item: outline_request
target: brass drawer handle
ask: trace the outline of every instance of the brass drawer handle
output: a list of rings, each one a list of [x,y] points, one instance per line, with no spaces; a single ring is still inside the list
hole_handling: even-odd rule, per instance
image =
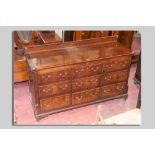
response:
[[[75,85],[80,87],[82,84],[83,83],[75,83]]]
[[[107,76],[103,79],[107,80],[111,80],[113,78],[111,76]]]
[[[91,79],[88,81],[94,83],[98,82],[98,79]]]
[[[75,70],[76,73],[79,73],[84,71],[84,69],[79,69],[81,70]]]
[[[43,93],[47,93],[53,90],[50,88],[45,88],[41,91],[43,91]]]
[[[80,100],[84,97],[82,95],[80,96],[76,96],[75,99]]]
[[[106,93],[112,92],[110,91],[112,90],[108,89],[103,91]]]
[[[69,73],[65,72],[63,73],[58,74],[61,76],[65,76]]]
[[[41,78],[43,80],[47,80],[52,77],[50,76],[52,75],[47,74],[49,75],[42,75]]]
[[[59,86],[59,88],[64,90],[68,88],[68,85],[63,85],[65,86]]]
[[[117,86],[116,88],[117,90],[121,90],[125,87],[123,86]]]
[[[97,92],[92,92],[91,94],[92,96],[96,96],[97,94]]]
[[[90,69],[93,71],[96,72],[99,68],[100,67],[95,67]]]

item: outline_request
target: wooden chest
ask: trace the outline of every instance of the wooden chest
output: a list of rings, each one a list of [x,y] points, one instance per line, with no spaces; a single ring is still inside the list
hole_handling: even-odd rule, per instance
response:
[[[34,107],[34,111],[36,118],[39,118],[50,114],[83,106],[100,102],[107,100],[116,98],[121,97],[127,97],[128,85],[128,78],[131,61],[131,51],[119,43],[117,41],[116,37],[106,37],[104,38],[94,39],[72,42],[58,43],[54,43],[50,45],[46,46],[38,47],[29,49],[26,54],[27,61],[29,68],[29,82],[30,98]]]

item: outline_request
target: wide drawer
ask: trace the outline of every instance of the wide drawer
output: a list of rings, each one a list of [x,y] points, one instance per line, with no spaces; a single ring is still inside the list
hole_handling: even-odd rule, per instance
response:
[[[123,82],[115,84],[114,84],[101,87],[101,98],[113,97],[119,95],[126,93],[127,93],[127,87],[128,89],[127,84],[127,82]]]
[[[98,75],[89,77],[74,79],[72,82],[72,91],[74,92],[82,90],[91,89],[95,88],[100,86],[101,76],[102,75]]]
[[[38,71],[38,81],[40,84],[54,82],[61,81],[70,80],[71,78],[71,68],[69,67],[57,67],[59,68],[46,69]]]
[[[131,63],[131,56],[122,56],[120,57],[112,58],[108,60],[104,61],[103,62],[103,71],[108,72],[119,70],[125,69],[129,67]]]
[[[127,81],[128,79],[129,70],[127,69],[128,70],[124,70],[113,72],[108,72],[103,75],[102,74],[101,85],[103,85],[110,84],[119,82],[123,81]]]
[[[100,95],[100,88],[95,88],[97,89],[92,89],[87,91],[83,91],[75,93],[72,94],[72,105],[75,105],[89,102],[94,101],[99,99]]]
[[[43,98],[44,97],[51,96],[55,95],[66,94],[71,92],[71,82],[69,81],[62,81],[64,82],[59,82],[50,84],[44,85],[39,86],[39,97]]]
[[[71,98],[69,94],[67,95],[66,95],[54,97],[49,98],[45,99],[41,99],[40,102],[40,108],[41,112],[48,112],[48,111],[62,108],[70,106],[71,102]]]

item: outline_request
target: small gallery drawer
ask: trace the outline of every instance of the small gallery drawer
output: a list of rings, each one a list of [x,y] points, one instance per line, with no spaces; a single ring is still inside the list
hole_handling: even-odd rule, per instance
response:
[[[76,79],[75,78],[72,82],[72,91],[74,92],[82,90],[90,89],[95,88],[100,86],[101,76],[102,75],[97,75],[95,76],[88,77]]]
[[[77,92],[72,94],[72,103],[73,105],[85,103],[93,101],[99,99],[100,95],[100,89],[98,88],[94,89],[93,89],[86,91]]]
[[[129,72],[129,70],[124,70],[120,71],[112,72],[105,73],[102,77],[101,85],[111,84],[116,82],[127,81]]]
[[[131,62],[131,56],[121,56],[123,57],[112,58],[108,60],[104,61],[103,62],[103,71],[108,71],[106,72],[113,71],[129,68],[128,67],[130,66]]]
[[[54,69],[56,68],[49,69],[46,69],[38,71],[38,81],[41,85],[43,83],[54,82],[61,81],[70,80],[71,78],[71,68],[68,68],[63,67],[59,68]]]
[[[51,96],[55,95],[66,94],[71,92],[71,85],[70,81],[64,81],[62,82],[54,83],[45,85],[39,86],[39,97],[43,98],[44,97]]]
[[[96,62],[89,62],[81,64],[75,65],[72,70],[72,77],[75,78],[79,78],[89,76],[100,74],[102,73],[102,62],[100,61]]]
[[[127,82],[122,82],[120,83],[109,85],[102,87],[101,88],[101,97],[103,98],[112,97],[123,94],[123,93],[127,93]]]
[[[48,111],[62,108],[70,106],[71,102],[71,98],[69,94],[67,95],[60,96],[56,97],[53,97],[45,99],[41,99],[40,102],[40,108],[42,109],[39,109],[43,112],[48,112]]]

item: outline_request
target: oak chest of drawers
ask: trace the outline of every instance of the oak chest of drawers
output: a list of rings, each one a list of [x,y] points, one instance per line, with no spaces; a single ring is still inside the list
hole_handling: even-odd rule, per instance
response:
[[[47,115],[58,112],[66,110],[100,102],[107,100],[116,98],[121,97],[127,97],[128,85],[128,78],[131,61],[131,51],[119,43],[117,41],[116,37],[104,37],[106,38],[93,39],[74,42],[56,43],[46,46],[31,48],[27,51],[26,56],[28,66],[29,70],[29,83],[30,97],[34,110],[36,118],[40,118]]]

